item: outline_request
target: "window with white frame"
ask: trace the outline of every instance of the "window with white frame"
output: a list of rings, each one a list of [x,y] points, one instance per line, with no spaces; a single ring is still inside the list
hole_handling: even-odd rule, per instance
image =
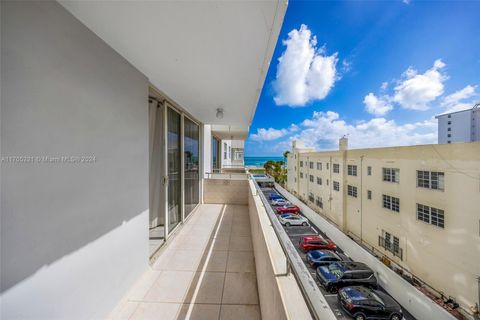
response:
[[[227,158],[227,145],[228,144],[224,143],[224,160],[228,159]]]
[[[444,172],[427,171],[423,171],[417,170],[417,187],[432,189],[439,190],[444,190]]]
[[[333,181],[333,189],[336,191],[340,191],[340,186],[339,182],[335,181]]]
[[[312,169],[314,168],[314,162],[309,162],[309,168]]]
[[[308,198],[310,202],[314,202],[314,197],[313,193],[310,192]]]
[[[383,207],[389,209],[393,211],[398,212],[400,211],[400,199],[392,196],[386,195],[384,193],[383,198]]]
[[[311,175],[309,177],[310,182],[314,182],[314,177],[315,176]]]
[[[322,178],[321,177],[317,177],[316,181],[317,179],[317,184],[320,185],[322,185]]]
[[[383,231],[382,229],[382,234],[383,234],[380,238],[379,245],[387,250],[391,252],[396,256],[400,257],[402,259],[403,254],[402,254],[400,246],[400,242],[399,238],[393,235],[389,232]]]
[[[347,168],[347,174],[350,176],[357,176],[357,165],[348,165]]]
[[[373,167],[369,166],[367,168],[367,175],[371,176],[372,174],[372,168]]]
[[[349,185],[347,185],[347,193],[348,195],[353,197],[357,197],[357,187]]]
[[[367,190],[367,199],[370,200],[372,199],[372,191],[371,190]]]
[[[335,173],[339,173],[339,171],[340,165],[335,163],[333,165],[333,172]]]
[[[300,161],[300,167],[303,167],[303,161]]]
[[[383,173],[383,181],[398,183],[399,183],[399,169],[395,168],[384,168],[382,169]]]
[[[322,163],[321,162],[317,162],[316,166],[317,168],[317,170],[322,170]]]
[[[300,178],[303,178],[303,172],[300,172]]]
[[[439,209],[417,203],[417,220],[419,220],[426,223],[431,224],[438,227],[443,228],[445,227],[445,221],[444,210]]]

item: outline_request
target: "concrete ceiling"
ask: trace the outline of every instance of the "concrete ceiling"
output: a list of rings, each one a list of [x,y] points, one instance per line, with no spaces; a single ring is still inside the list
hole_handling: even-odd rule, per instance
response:
[[[63,6],[138,69],[148,77],[152,85],[167,95],[203,123],[210,124],[233,126],[245,135],[252,120],[258,100],[288,4],[285,0],[279,1],[224,1],[220,2],[180,1],[59,1]],[[216,110],[219,106],[225,110],[223,119],[216,119]]]

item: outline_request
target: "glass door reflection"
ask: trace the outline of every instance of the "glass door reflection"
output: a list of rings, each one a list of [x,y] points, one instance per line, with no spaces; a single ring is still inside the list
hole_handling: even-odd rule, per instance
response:
[[[181,220],[181,144],[181,134],[180,130],[181,126],[181,119],[180,114],[168,107],[167,116],[167,135],[168,169],[168,210],[169,234],[173,229]]]
[[[184,183],[185,217],[189,215],[199,202],[199,126],[185,116],[184,121]]]

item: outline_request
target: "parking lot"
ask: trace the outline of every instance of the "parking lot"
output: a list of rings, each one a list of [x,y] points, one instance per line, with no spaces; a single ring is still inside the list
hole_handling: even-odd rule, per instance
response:
[[[283,227],[292,242],[297,249],[297,251],[310,272],[317,285],[329,304],[337,319],[353,319],[345,313],[337,301],[337,295],[328,292],[321,286],[316,277],[315,269],[311,267],[306,261],[306,254],[299,249],[298,244],[302,236],[315,235],[320,235],[326,239],[328,239],[325,234],[310,221],[309,220],[310,226],[292,226],[288,227],[284,226]],[[261,188],[262,191],[267,199],[270,199],[270,194],[280,194],[273,188]],[[413,316],[409,314],[407,310],[402,305],[403,314],[405,320],[416,320]],[[341,248],[337,247],[337,251],[343,253]],[[386,291],[379,286],[379,290]]]

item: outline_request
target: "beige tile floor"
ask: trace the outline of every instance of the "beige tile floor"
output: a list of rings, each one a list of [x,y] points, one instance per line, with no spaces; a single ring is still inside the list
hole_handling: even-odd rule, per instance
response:
[[[109,319],[114,320],[124,319],[135,320],[206,319],[211,320],[260,319],[257,286],[248,212],[248,205],[226,205],[204,204],[199,206],[181,229],[161,250],[160,256],[131,289],[123,301],[113,310]]]

